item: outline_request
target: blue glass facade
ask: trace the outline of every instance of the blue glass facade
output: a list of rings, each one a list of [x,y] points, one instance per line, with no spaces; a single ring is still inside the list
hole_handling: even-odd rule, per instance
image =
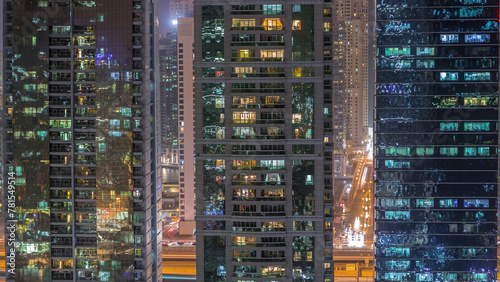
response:
[[[376,281],[497,281],[497,237],[498,137],[498,0],[377,0],[377,53],[375,135],[376,259]]]

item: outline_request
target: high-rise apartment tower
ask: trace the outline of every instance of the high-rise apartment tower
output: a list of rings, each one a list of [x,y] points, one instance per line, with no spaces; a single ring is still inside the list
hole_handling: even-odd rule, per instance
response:
[[[15,231],[6,228],[7,237],[15,236],[15,269],[7,265],[8,281],[160,281],[162,277],[161,232],[161,185],[157,171],[160,157],[158,127],[155,121],[159,111],[156,66],[157,48],[153,45],[156,41],[155,2],[151,0],[33,1],[4,1],[4,79],[5,139],[4,165],[9,185],[5,203],[14,210],[7,210],[6,227],[15,224]],[[11,255],[12,244],[6,240],[6,255]]]
[[[334,89],[334,129],[340,134],[335,134],[336,145],[336,154],[345,151],[349,154],[358,149],[366,139],[368,130],[368,84],[368,12],[368,0],[340,0],[334,2],[333,38],[334,52],[333,58],[335,72],[333,81]]]
[[[200,0],[195,2],[195,90],[196,154],[197,281],[333,281],[332,238],[332,92],[331,41],[332,3],[325,1],[252,2]]]
[[[161,121],[160,125],[161,127],[162,147],[162,163],[178,164],[178,117],[177,71],[177,38],[176,25],[169,24],[167,29],[159,34],[159,40],[160,84],[161,108]]]
[[[497,281],[497,208],[498,186],[498,71],[499,52],[498,1],[488,0],[475,1],[441,0],[377,0],[377,50],[375,143],[376,251],[376,281]]]
[[[195,102],[194,89],[194,69],[193,65],[194,61],[194,20],[191,16],[190,18],[178,18],[178,27],[177,31],[178,45],[178,96],[179,108],[178,113],[179,119],[178,124],[179,138],[179,214],[179,233],[183,235],[192,235],[195,230],[195,148],[195,125],[194,121],[195,119],[194,106]]]

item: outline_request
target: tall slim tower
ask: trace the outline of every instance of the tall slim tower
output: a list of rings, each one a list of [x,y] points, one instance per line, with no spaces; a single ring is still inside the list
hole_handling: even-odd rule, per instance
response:
[[[178,73],[177,64],[177,27],[178,29],[177,19],[183,17],[192,17],[193,13],[193,0],[171,0],[169,3],[169,14],[167,18],[162,15],[159,20],[165,19],[167,23],[162,25],[167,27],[160,33],[160,75],[161,79],[160,83],[161,99],[162,106],[161,107],[162,145],[163,163],[178,163],[178,84],[177,77]]]
[[[252,279],[280,281],[333,281],[332,232],[332,110],[331,44],[331,1],[296,1],[279,4],[259,0],[248,3],[237,1],[224,2],[211,0],[195,1],[195,88],[196,154],[197,281],[231,281],[235,279]]]
[[[377,52],[375,138],[376,256],[376,281],[497,281],[497,244],[498,150],[498,69],[499,53],[498,1],[425,1],[377,0]]]
[[[191,16],[187,18],[178,18],[178,27],[177,31],[178,45],[178,96],[179,108],[178,112],[179,116],[178,126],[179,136],[179,216],[180,220],[179,225],[179,233],[183,235],[192,235],[195,230],[195,172],[195,117],[194,106],[195,102],[194,89],[194,69],[193,65],[194,61],[194,20]]]
[[[4,108],[6,113],[4,166],[9,183],[6,203],[12,208],[7,211],[6,227],[15,224],[15,230],[6,228],[7,237],[15,236],[15,246],[6,241],[7,256],[15,253],[15,269],[8,265],[8,281],[76,281],[81,280],[116,281],[161,281],[162,275],[160,198],[161,192],[159,177],[156,172],[160,159],[158,126],[155,121],[159,112],[156,66],[157,48],[153,45],[156,41],[155,2],[150,0],[42,1],[22,1],[4,1],[4,49],[5,61]]]
[[[368,117],[368,8],[368,0],[341,0],[335,1],[333,29],[334,39],[334,97],[335,101],[334,105],[335,113],[334,120],[336,121],[335,130],[340,133],[335,135],[336,141],[336,153],[341,153],[345,150],[349,153],[358,148],[367,137]]]
[[[176,25],[169,23],[168,28],[159,35],[160,86],[161,104],[161,118],[162,154],[162,163],[178,164],[178,114],[177,73],[177,38]]]

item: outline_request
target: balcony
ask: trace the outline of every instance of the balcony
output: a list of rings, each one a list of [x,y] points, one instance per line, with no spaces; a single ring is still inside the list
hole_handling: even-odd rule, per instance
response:
[[[75,211],[78,212],[84,211],[87,212],[95,212],[96,210],[96,203],[94,202],[76,202],[75,205]]]
[[[72,238],[68,237],[51,237],[51,245],[54,246],[72,246]]]
[[[71,98],[64,96],[61,96],[57,97],[50,97],[50,106],[68,105],[70,105],[71,101]]]
[[[98,275],[96,272],[88,271],[78,271],[78,274],[77,281],[98,281]]]
[[[75,233],[78,234],[96,234],[96,225],[76,225]]]
[[[69,248],[60,249],[58,248],[53,248],[52,247],[51,252],[52,257],[67,257],[71,258],[73,254],[73,249]]]
[[[50,205],[51,211],[56,212],[72,212],[72,203],[70,202],[51,202]]]
[[[96,180],[94,179],[77,179],[77,181],[75,185],[77,187],[86,187],[95,188],[96,186]]]
[[[50,170],[50,175],[53,176],[71,176],[71,169],[66,167],[51,167]]]
[[[50,182],[50,187],[59,188],[71,188],[71,179],[51,179]]]
[[[52,272],[52,279],[53,281],[66,280],[73,281],[73,272],[71,271],[57,271]]]
[[[79,246],[84,246],[97,247],[97,238],[95,237],[77,237],[76,240],[76,245]]]
[[[232,216],[254,217],[263,217],[282,216],[286,216],[286,213],[284,212],[237,212],[233,211],[232,214]]]
[[[51,234],[67,235],[71,235],[72,234],[72,230],[71,226],[61,225],[51,225],[51,231],[50,229]]]

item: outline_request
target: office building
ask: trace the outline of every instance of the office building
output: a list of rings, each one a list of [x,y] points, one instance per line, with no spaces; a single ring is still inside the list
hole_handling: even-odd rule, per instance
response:
[[[195,198],[194,194],[195,188],[195,117],[196,116],[194,106],[195,102],[194,89],[194,70],[193,66],[194,60],[194,18],[178,18],[177,32],[178,44],[177,51],[178,49],[178,97],[179,107],[178,111],[179,153],[179,229],[180,234],[191,235],[195,232]]]
[[[194,21],[195,25],[195,55],[196,189],[197,281],[333,281],[332,230],[332,155],[333,149],[332,116],[332,66],[331,43],[332,3],[321,1],[296,1],[277,4],[258,0],[251,3],[200,0],[195,2]]]
[[[375,143],[376,251],[376,281],[497,281],[497,213],[498,179],[498,66],[499,52],[498,1],[423,1],[377,0],[377,49]]]
[[[8,219],[16,220],[15,269],[7,265],[7,281],[162,281],[161,188],[157,168],[160,164],[159,125],[155,123],[159,114],[159,92],[156,88],[157,49],[154,45],[157,34],[155,0],[43,1],[22,1],[4,1],[4,68],[5,150],[4,155],[5,177],[14,177],[13,202],[6,196],[6,203],[15,203],[15,213],[9,212]]]

